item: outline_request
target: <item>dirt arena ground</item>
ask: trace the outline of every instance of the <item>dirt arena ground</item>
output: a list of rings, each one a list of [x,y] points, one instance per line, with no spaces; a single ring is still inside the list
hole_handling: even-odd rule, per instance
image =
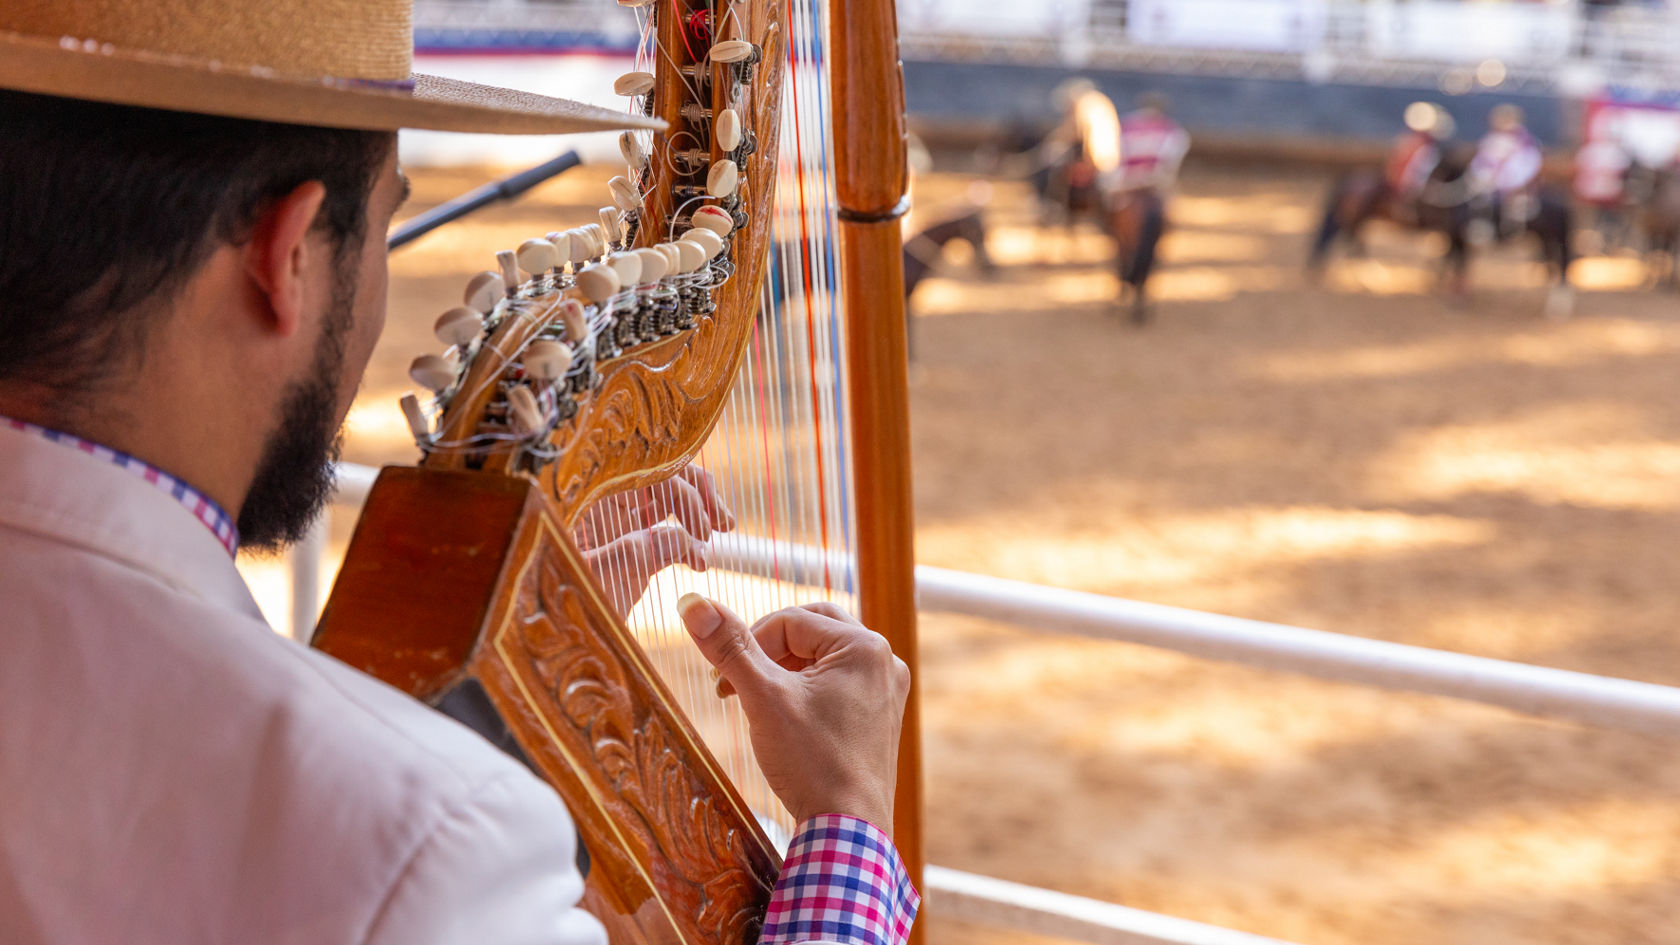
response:
[[[917,292],[913,385],[919,560],[939,566],[1554,666],[1680,685],[1680,298],[1643,290],[1632,260],[1584,260],[1577,317],[1546,321],[1537,268],[1514,250],[1478,266],[1474,303],[1456,310],[1432,295],[1425,245],[1380,234],[1367,258],[1337,264],[1320,287],[1299,272],[1324,178],[1321,173],[1193,167],[1173,207],[1154,325],[1136,331],[1117,316],[1102,239],[1037,233],[1021,186],[990,184],[994,278],[980,279],[954,251],[949,269]],[[933,862],[1312,945],[1680,943],[1680,764],[1669,742],[1520,719],[1499,711],[1222,666],[1129,646],[1044,636],[975,620],[930,616],[923,622],[929,845]],[[454,225],[395,257],[391,324],[350,427],[349,460],[409,460],[395,403],[409,358],[433,347],[428,324],[493,252],[558,223],[593,219],[605,176],[590,169],[544,187],[529,201]],[[1000,945],[1040,941],[940,919],[928,918],[935,945]],[[482,171],[418,172],[415,209],[483,182]],[[933,209],[971,195],[974,179],[946,173],[922,180],[917,199]]]

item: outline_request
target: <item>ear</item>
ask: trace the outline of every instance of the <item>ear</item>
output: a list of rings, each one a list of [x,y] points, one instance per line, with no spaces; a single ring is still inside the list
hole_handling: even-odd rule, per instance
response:
[[[320,181],[308,181],[267,205],[258,216],[245,250],[244,267],[258,293],[267,299],[271,329],[283,335],[294,333],[303,319],[307,287],[316,275],[312,268],[331,265],[319,248],[310,246],[308,236],[325,197],[325,187]]]

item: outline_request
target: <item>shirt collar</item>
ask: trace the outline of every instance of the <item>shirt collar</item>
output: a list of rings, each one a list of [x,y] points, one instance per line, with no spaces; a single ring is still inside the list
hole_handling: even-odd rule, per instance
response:
[[[14,419],[0,417],[0,425],[76,450],[128,472],[168,495],[209,530],[230,556],[236,555],[239,545],[238,531],[233,519],[215,502],[184,482],[130,455],[69,434]]]

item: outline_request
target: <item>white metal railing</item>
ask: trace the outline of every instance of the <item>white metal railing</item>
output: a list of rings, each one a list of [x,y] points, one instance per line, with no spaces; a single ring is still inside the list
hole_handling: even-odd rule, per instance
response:
[[[1489,86],[1542,89],[1607,83],[1664,86],[1680,83],[1680,13],[1664,8],[1598,7],[1576,1],[1469,3],[1458,0],[1042,0],[1036,3],[964,0],[899,0],[902,49],[908,58],[1012,61],[1073,67],[1295,77],[1356,83]],[[627,48],[635,39],[634,21],[610,0],[418,0],[414,23],[422,39],[444,37],[467,43],[549,36],[586,46],[596,43]]]
[[[1101,596],[918,565],[916,583],[920,610],[978,616],[1039,632],[1080,635],[1171,650],[1204,658],[1352,684],[1441,696],[1497,706],[1530,715],[1669,738],[1680,737],[1680,689]],[[1288,945],[1270,939],[930,865],[925,879],[931,898],[943,915],[1100,945]],[[817,583],[824,572],[845,571],[845,561],[814,549],[747,541],[722,545],[714,566],[741,569],[775,556],[788,582]],[[291,550],[293,636],[307,642],[321,603],[318,576],[331,518],[324,512],[310,535]],[[341,464],[335,504],[357,505],[364,501],[378,471],[364,466]]]

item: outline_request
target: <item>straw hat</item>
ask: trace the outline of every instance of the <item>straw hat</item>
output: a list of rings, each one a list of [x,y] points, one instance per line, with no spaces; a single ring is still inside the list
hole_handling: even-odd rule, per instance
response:
[[[412,73],[412,0],[5,0],[0,3],[0,88],[120,104],[298,124],[376,130],[407,128],[517,134],[546,134],[660,126],[652,119],[565,100],[467,82]]]

